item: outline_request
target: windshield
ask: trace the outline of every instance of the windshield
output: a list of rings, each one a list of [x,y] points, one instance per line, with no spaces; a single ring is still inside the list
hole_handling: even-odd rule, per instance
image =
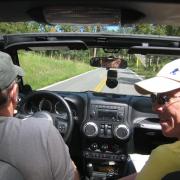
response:
[[[117,53],[106,53],[100,48],[94,48],[86,50],[69,50],[65,49],[57,50],[26,51],[24,50],[18,51],[20,65],[25,70],[24,84],[30,84],[33,89],[43,89],[55,91],[73,91],[77,92],[90,91],[110,93],[132,95],[140,95],[135,91],[134,87],[134,83],[139,81],[153,76],[163,65],[165,63],[170,60],[176,58],[172,56],[165,56],[135,55],[130,55],[126,54],[126,51],[121,51]],[[98,56],[113,56],[125,58],[128,64],[128,67],[124,69],[115,69],[101,68],[91,67],[89,64],[91,57]],[[117,74],[114,76],[109,75],[111,70],[116,72]]]

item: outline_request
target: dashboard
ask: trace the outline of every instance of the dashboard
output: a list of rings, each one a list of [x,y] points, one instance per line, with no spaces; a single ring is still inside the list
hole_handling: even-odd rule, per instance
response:
[[[68,144],[71,156],[76,163],[80,172],[83,176],[94,177],[107,177],[111,176],[115,179],[126,175],[127,170],[126,168],[130,153],[134,153],[149,154],[153,148],[161,144],[174,141],[175,140],[166,138],[162,135],[158,117],[152,110],[151,106],[152,106],[150,98],[143,96],[121,95],[105,93],[97,93],[89,91],[85,92],[51,92],[50,94],[45,91],[39,91],[37,92],[33,92],[26,98],[22,101],[18,111],[22,114],[31,115],[39,111],[45,111],[58,117],[54,124],[61,134],[63,134],[62,129],[62,122],[68,124],[69,118],[67,109],[60,100],[55,97],[60,95],[67,103],[71,111],[74,124],[71,133],[66,142]]]

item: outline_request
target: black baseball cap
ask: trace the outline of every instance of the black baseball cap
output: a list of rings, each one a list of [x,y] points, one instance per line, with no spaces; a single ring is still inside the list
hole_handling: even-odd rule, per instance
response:
[[[6,53],[0,51],[0,90],[3,90],[7,88],[17,77],[18,76],[24,76],[24,73],[21,67],[18,66],[13,64],[11,57]]]

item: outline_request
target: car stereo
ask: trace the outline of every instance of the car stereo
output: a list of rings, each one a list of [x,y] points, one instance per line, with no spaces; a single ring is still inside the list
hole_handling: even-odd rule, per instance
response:
[[[108,120],[108,121],[110,120],[118,122],[119,121],[123,121],[124,118],[125,108],[124,106],[112,106],[102,105],[98,105],[94,104],[96,105],[91,105],[90,116],[90,120],[95,121],[104,121]]]
[[[130,135],[130,130],[127,124],[125,124],[125,106],[117,106],[113,105],[111,106],[95,104],[92,104],[90,109],[90,113],[89,119],[87,119],[84,123],[82,127],[82,130],[85,136],[89,138],[92,138],[97,136],[100,138],[106,138],[110,139],[111,138],[115,138],[123,141],[128,139]]]

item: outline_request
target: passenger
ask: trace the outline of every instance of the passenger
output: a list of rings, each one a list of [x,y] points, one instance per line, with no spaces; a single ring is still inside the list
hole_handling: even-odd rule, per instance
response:
[[[79,179],[78,173],[76,167],[70,157],[68,148],[65,144],[61,136],[58,131],[51,122],[43,118],[30,117],[22,120],[15,117],[13,117],[16,107],[18,99],[18,85],[16,81],[17,76],[23,76],[23,70],[19,67],[14,65],[10,56],[6,53],[0,52],[0,160],[8,163],[17,168],[22,175],[24,179],[29,180],[75,180]]]
[[[178,139],[175,143],[162,145],[153,150],[148,160],[145,165],[142,169],[138,174],[134,174],[120,179],[123,180],[160,180],[166,175],[172,172],[180,170],[180,110],[180,58],[165,65],[159,72],[155,77],[139,82],[135,84],[135,88],[139,93],[144,94],[150,94],[152,99],[153,110],[159,115],[160,120],[160,124],[162,128],[162,132],[164,136],[169,137],[174,137]]]

